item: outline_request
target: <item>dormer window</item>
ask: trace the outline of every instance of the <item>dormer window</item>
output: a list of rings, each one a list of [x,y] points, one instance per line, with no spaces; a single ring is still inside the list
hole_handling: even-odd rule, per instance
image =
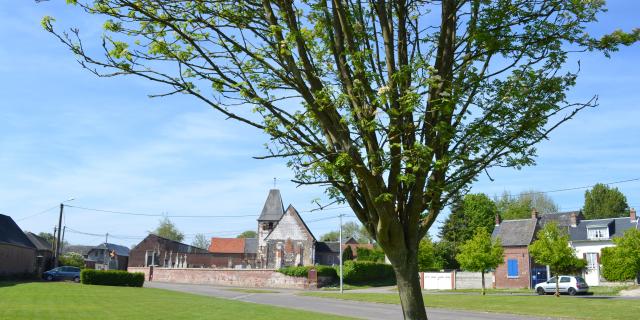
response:
[[[601,226],[595,227],[596,226],[587,229],[587,236],[589,240],[602,240],[609,239],[609,231],[607,227],[599,227]]]

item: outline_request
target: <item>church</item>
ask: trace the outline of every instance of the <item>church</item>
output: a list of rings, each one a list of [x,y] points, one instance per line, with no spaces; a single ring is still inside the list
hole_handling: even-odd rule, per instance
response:
[[[272,188],[269,193],[257,221],[257,239],[216,238],[212,238],[209,252],[221,258],[227,257],[229,261],[227,267],[234,267],[241,265],[245,268],[263,268],[276,269],[287,266],[316,265],[316,248],[319,244],[295,208],[291,204],[285,210],[280,191]],[[245,259],[239,259],[240,255],[244,255]],[[258,245],[247,245],[256,242]]]

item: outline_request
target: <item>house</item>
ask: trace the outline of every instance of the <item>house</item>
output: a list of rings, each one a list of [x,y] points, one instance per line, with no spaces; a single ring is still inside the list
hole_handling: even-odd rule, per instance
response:
[[[79,254],[84,257],[83,258],[87,259],[89,251],[93,248],[93,246],[87,245],[64,245],[66,246],[61,246],[61,255],[64,255],[70,253],[75,253]]]
[[[257,251],[257,238],[221,238],[215,237],[211,239],[209,250],[213,257],[227,259],[227,264],[217,266],[221,267],[235,268],[237,266],[245,266],[250,267],[255,266],[255,263]]]
[[[530,219],[521,219],[500,221],[499,217],[496,217],[496,224],[491,238],[500,238],[504,251],[504,263],[497,267],[495,271],[495,287],[500,288],[532,288],[538,283],[546,281],[550,274],[549,268],[535,263],[529,254],[528,245],[535,241],[536,233],[548,223],[554,222],[561,228],[567,230],[570,238],[570,244],[576,251],[577,258],[584,258],[588,263],[583,275],[587,283],[591,286],[599,285],[601,276],[600,256],[602,248],[614,246],[612,239],[620,236],[627,230],[631,228],[639,228],[635,209],[630,209],[630,217],[589,220],[585,220],[582,212],[576,211],[539,215],[535,208]]]
[[[85,264],[99,270],[127,270],[129,255],[130,250],[127,247],[110,243],[103,243],[90,249],[85,260]]]
[[[46,239],[35,234],[30,232],[24,232],[27,237],[36,248],[36,273],[39,278],[44,271],[52,269],[54,263],[52,245]]]
[[[640,229],[635,209],[631,207],[629,217],[588,220],[573,220],[568,229],[570,237],[570,245],[575,249],[577,257],[586,260],[587,266],[584,272],[584,278],[588,285],[593,286],[601,285],[601,265],[600,260],[601,250],[606,247],[611,247],[615,246],[612,239],[623,236],[624,232],[630,229]]]
[[[142,267],[155,266],[171,268],[202,267],[213,267],[216,263],[215,259],[207,250],[199,248],[153,234],[150,234],[133,248],[129,252],[128,267]]]
[[[340,246],[338,241],[318,241],[316,244],[316,264],[325,265],[336,265],[340,262],[339,258],[340,252],[339,248]],[[373,250],[374,248],[373,244],[368,244],[358,243],[353,237],[350,237],[343,239],[342,251],[346,250],[347,247],[350,247],[353,254],[354,260],[357,260],[357,248],[363,248]]]
[[[495,286],[498,288],[531,288],[538,282],[546,281],[547,277],[547,271],[545,266],[534,265],[528,250],[528,246],[533,240],[538,227],[538,219],[537,212],[534,210],[530,219],[507,220],[500,222],[499,217],[496,217],[496,225],[493,231],[492,238],[500,238],[504,251],[504,263],[498,266],[495,271]]]
[[[25,234],[18,226],[10,216],[0,214],[0,277],[16,277],[31,276],[35,274],[36,270],[36,263],[37,249]]]

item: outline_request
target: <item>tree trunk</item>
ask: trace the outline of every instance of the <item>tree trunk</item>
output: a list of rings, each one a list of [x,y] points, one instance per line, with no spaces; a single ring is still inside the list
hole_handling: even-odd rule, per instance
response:
[[[482,294],[484,297],[485,293],[485,275],[484,271],[481,272],[482,282]]]
[[[427,320],[426,312],[422,295],[422,290],[420,284],[417,260],[417,253],[407,253],[413,256],[408,259],[406,264],[393,265],[396,276],[400,299],[404,317],[405,320]]]
[[[559,289],[559,276],[556,276],[556,282],[555,280],[556,287],[555,296],[558,297],[560,296]]]

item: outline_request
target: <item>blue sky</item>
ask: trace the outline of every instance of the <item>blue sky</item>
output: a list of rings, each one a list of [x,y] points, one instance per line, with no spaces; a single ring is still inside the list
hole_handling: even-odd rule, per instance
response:
[[[121,211],[178,215],[258,215],[276,176],[286,205],[292,203],[300,212],[313,208],[312,199],[322,198],[322,190],[315,187],[298,187],[289,181],[292,177],[283,160],[253,160],[252,156],[262,155],[266,135],[225,118],[185,95],[151,100],[146,95],[163,92],[161,88],[136,78],[100,79],[80,68],[71,54],[55,39],[40,28],[40,20],[45,15],[55,16],[60,26],[78,26],[85,40],[96,39],[101,33],[101,22],[57,1],[36,4],[32,1],[0,1],[0,213],[11,215],[23,229],[36,232],[52,230],[57,221],[57,209],[41,212],[69,198],[77,198],[70,205]],[[599,94],[600,106],[583,112],[552,134],[551,139],[540,144],[537,165],[520,170],[500,169],[489,171],[494,181],[482,176],[473,186],[473,191],[495,195],[507,190],[515,193],[531,189],[544,191],[591,185],[595,183],[640,178],[640,80],[640,44],[615,53],[610,60],[599,54],[580,55],[582,74],[570,96],[577,101],[585,101],[595,94]],[[115,215],[68,208],[64,223],[70,228],[89,233],[142,237],[157,225],[158,218]],[[189,235],[200,233],[221,236],[234,236],[243,230],[256,228],[255,217],[173,219],[181,231]],[[589,31],[598,34],[618,28],[628,30],[637,26],[640,1],[612,1],[608,11]],[[323,212],[303,213],[312,231],[318,236],[337,227],[337,219],[314,221],[341,213],[350,213],[346,208]],[[583,202],[584,189],[548,194],[565,210],[579,209]],[[640,207],[640,180],[616,185],[627,196],[630,205]],[[77,244],[98,244],[103,238],[69,232],[66,239]],[[131,245],[139,240],[111,238],[113,242]]]

